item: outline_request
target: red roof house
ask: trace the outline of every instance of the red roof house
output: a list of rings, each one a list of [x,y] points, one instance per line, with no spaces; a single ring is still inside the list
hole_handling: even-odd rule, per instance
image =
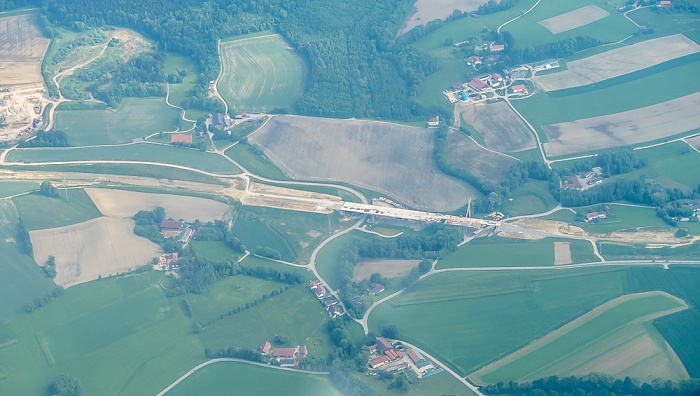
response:
[[[272,355],[273,357],[278,358],[290,358],[294,357],[296,353],[296,349],[294,348],[278,348],[273,350]]]
[[[377,368],[388,362],[390,359],[386,356],[381,356],[376,358],[369,361],[370,366],[373,368]]]
[[[174,143],[192,143],[192,134],[190,133],[180,133],[176,134],[172,134],[171,138],[171,142]]]
[[[181,230],[183,226],[183,221],[163,220],[160,225],[161,230],[164,231],[177,231]]]
[[[260,352],[263,354],[268,354],[270,350],[271,346],[270,342],[266,341],[260,348]]]
[[[502,44],[494,44],[492,43],[489,48],[490,52],[496,52],[503,51],[505,48],[506,47]]]
[[[528,94],[528,91],[524,84],[519,84],[517,85],[513,85],[511,88],[514,94],[515,93],[519,93]]]
[[[476,91],[480,91],[484,89],[487,85],[487,84],[478,78],[474,78],[467,84]]]
[[[313,289],[317,297],[317,298],[321,299],[326,296],[325,288],[321,285],[320,285]]]

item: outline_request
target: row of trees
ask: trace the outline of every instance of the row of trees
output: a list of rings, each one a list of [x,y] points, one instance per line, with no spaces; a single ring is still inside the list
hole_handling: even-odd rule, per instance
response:
[[[27,301],[25,305],[25,312],[32,312],[37,309],[42,307],[51,301],[57,298],[63,294],[64,290],[62,286],[56,286],[49,291],[31,301]]]
[[[59,130],[47,132],[45,131],[38,131],[35,138],[30,140],[22,140],[18,145],[19,148],[48,147],[65,147],[69,146],[68,135],[64,132]]]

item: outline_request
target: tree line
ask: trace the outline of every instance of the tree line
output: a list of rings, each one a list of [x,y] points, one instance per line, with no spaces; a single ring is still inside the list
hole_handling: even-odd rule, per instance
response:
[[[69,143],[68,136],[65,132],[58,130],[47,132],[40,129],[32,140],[23,140],[19,142],[18,147],[21,148],[50,147],[68,147]]]

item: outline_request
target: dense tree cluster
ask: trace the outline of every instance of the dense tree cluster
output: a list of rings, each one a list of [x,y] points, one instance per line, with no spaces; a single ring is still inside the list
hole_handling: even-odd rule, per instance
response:
[[[46,275],[52,279],[53,279],[57,276],[55,262],[55,257],[50,255],[48,258],[47,262],[42,266],[43,271],[47,274]]]
[[[65,132],[58,130],[49,132],[43,131],[38,131],[34,139],[21,141],[18,145],[19,148],[48,147],[65,147],[69,146],[68,136]]]
[[[0,0],[0,12],[17,8],[32,7],[37,7],[41,5],[41,0]]]
[[[518,0],[502,0],[498,1],[494,0],[489,0],[487,3],[480,5],[476,13],[480,15],[485,15],[505,10],[509,9],[515,6]]]
[[[49,181],[43,181],[40,186],[39,193],[40,194],[49,197],[58,198],[59,196],[57,188]]]
[[[650,383],[644,382],[639,382],[628,377],[624,379],[615,379],[609,375],[593,373],[583,377],[564,377],[552,376],[525,383],[510,382],[508,384],[501,382],[483,387],[482,391],[489,394],[524,395],[558,395],[562,396],[613,395],[679,396],[684,395],[696,395],[700,390],[700,380],[696,379],[684,380],[679,382],[655,380]]]
[[[618,201],[623,200],[635,203],[658,206],[670,201],[674,201],[679,199],[688,198],[692,196],[677,188],[665,188],[657,184],[650,183],[643,175],[635,179],[627,178],[618,178],[607,181],[599,185],[583,191],[577,190],[562,190],[560,197],[560,201],[562,205],[571,207],[592,205],[598,203]]]
[[[63,294],[64,290],[63,286],[55,286],[51,290],[40,296],[31,301],[27,301],[25,305],[25,312],[32,312],[37,309],[42,307],[51,301],[57,298]]]
[[[24,223],[21,217],[18,220],[18,226],[17,237],[16,239],[21,250],[24,253],[33,258],[33,247],[29,233],[29,231]]]
[[[269,363],[269,357],[260,353],[259,351],[252,349],[248,349],[236,347],[230,347],[228,348],[223,348],[217,351],[214,351],[209,348],[205,349],[205,356],[210,359],[227,357],[228,358],[236,358],[249,361],[261,363]]]
[[[622,147],[602,152],[593,157],[574,162],[570,167],[562,169],[558,172],[562,175],[570,175],[589,170],[594,167],[601,167],[603,171],[603,176],[606,177],[630,172],[634,170],[643,168],[648,162],[644,159],[640,158],[634,150],[630,147]]]
[[[81,396],[85,393],[82,385],[80,381],[72,375],[64,374],[60,374],[52,379],[51,383],[49,385],[49,391],[52,396]]]

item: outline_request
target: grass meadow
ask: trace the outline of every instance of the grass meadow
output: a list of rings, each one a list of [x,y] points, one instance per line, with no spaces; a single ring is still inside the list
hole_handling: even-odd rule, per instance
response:
[[[277,109],[290,109],[302,93],[304,88],[307,71],[307,67],[301,57],[277,34],[268,35],[221,42],[221,56],[223,67],[223,72],[217,86],[220,93],[231,108],[237,111],[269,111]]]
[[[341,396],[338,391],[334,389],[326,376],[291,372],[234,362],[219,362],[199,370],[167,393],[168,396],[174,396],[199,395],[204,394],[212,396],[219,395],[230,395],[233,389],[238,394],[253,394],[266,395],[281,394],[319,396]]]
[[[55,285],[44,273],[34,260],[20,251],[13,240],[16,236],[18,214],[12,200],[0,200],[0,332],[5,335],[0,335],[0,351],[3,345],[14,340],[13,332],[3,332],[4,323],[13,320],[24,312],[25,303],[43,295]]]
[[[172,73],[178,73],[183,70],[187,72],[181,83],[169,84],[169,102],[174,105],[183,107],[183,102],[188,102],[190,98],[194,96],[195,89],[197,85],[197,80],[201,71],[198,65],[190,58],[182,55],[171,53],[167,53],[164,66],[164,72],[167,76]],[[186,117],[190,119],[195,120],[202,116],[206,116],[206,111],[194,109],[186,109]]]
[[[27,228],[31,230],[47,229],[65,226],[80,223],[98,217],[102,215],[90,198],[83,189],[62,189],[58,191],[60,197],[54,198],[36,194],[23,195],[12,199]]]
[[[39,189],[39,185],[37,182],[25,181],[0,181],[0,198],[5,198],[13,196],[19,194],[30,192]]]
[[[177,129],[179,124],[180,110],[167,106],[163,98],[127,98],[114,110],[60,110],[56,112],[56,122],[55,129],[64,131],[68,134],[70,143],[75,146],[127,143],[136,138],[143,137],[158,132],[173,131]]]
[[[7,162],[22,162],[29,163],[79,161],[139,161],[177,165],[214,173],[231,175],[240,173],[239,169],[221,156],[210,153],[205,153],[191,149],[178,148],[170,146],[144,143],[116,146],[105,146],[85,148],[17,149],[10,153],[7,158]]]
[[[491,272],[459,272],[434,275],[414,285],[404,294],[378,306],[369,317],[369,330],[377,333],[383,325],[396,324],[402,339],[419,345],[464,376],[468,373],[523,346],[581,315],[598,305],[623,294],[624,271],[584,270],[576,270],[564,272],[527,271]]]
[[[243,144],[236,144],[225,151],[225,155],[234,160],[249,171],[257,175],[271,179],[288,181],[292,179],[288,177],[280,170],[263,154],[256,154],[249,145]]]
[[[647,208],[612,204],[608,204],[611,210],[606,219],[600,219],[595,223],[588,223],[581,221],[576,221],[576,214],[568,210],[561,210],[542,218],[552,220],[563,221],[574,225],[592,233],[607,233],[625,230],[634,230],[640,227],[658,227],[665,228],[669,227],[662,219],[657,216],[655,208]],[[586,213],[602,210],[601,205],[592,205],[594,206],[572,208],[585,217]]]
[[[319,252],[316,257],[316,268],[319,274],[327,283],[330,288],[337,289],[342,285],[341,275],[337,267],[340,257],[342,251],[345,246],[355,240],[360,239],[380,238],[380,237],[358,231],[353,231],[333,240],[324,246]]]
[[[546,212],[556,206],[557,202],[549,191],[548,182],[544,181],[531,181],[526,184],[512,191],[511,194],[512,202],[510,199],[504,202],[502,206],[502,212],[510,216],[516,216]]]
[[[554,265],[554,242],[569,242],[572,262],[576,263],[600,261],[594,254],[592,246],[588,241],[548,238],[537,240],[525,240],[497,237],[476,239],[462,246],[437,263],[437,269],[475,267],[508,267],[549,266]]]
[[[576,375],[596,367],[611,370],[622,370],[614,373],[616,377],[629,376],[649,380],[658,375],[666,379],[685,379],[681,370],[672,363],[672,358],[666,353],[660,351],[660,346],[651,341],[657,333],[651,326],[648,333],[645,324],[656,317],[666,315],[684,309],[684,303],[667,294],[655,293],[651,294],[636,295],[632,300],[624,296],[610,302],[618,305],[602,306],[592,310],[598,314],[574,325],[555,333],[559,336],[546,337],[506,358],[475,373],[471,378],[478,383],[491,383],[515,381],[531,381],[551,375],[567,376]],[[630,349],[635,347],[649,353],[654,353],[654,358],[648,356],[640,361]],[[635,344],[636,339],[641,341],[640,345]]]
[[[252,252],[259,246],[271,248],[279,252],[282,260],[292,262],[296,260],[293,247],[288,239],[283,235],[268,225],[265,219],[250,212],[242,211],[236,218],[233,224],[232,231],[232,235],[236,237],[243,243],[246,248]]]
[[[33,313],[23,315],[7,325],[17,335],[20,342],[0,350],[0,365],[9,376],[0,382],[0,394],[43,394],[50,379],[59,373],[69,373],[80,380],[87,394],[155,394],[191,368],[204,360],[203,349],[196,336],[191,334],[188,320],[181,311],[178,300],[165,299],[163,289],[156,283],[165,281],[162,273],[150,272],[141,274],[104,279],[71,287],[59,298]]]
[[[660,184],[672,187],[680,187],[686,191],[695,189],[700,187],[700,158],[700,154],[693,150],[684,142],[675,142],[647,149],[636,151],[640,157],[647,160],[648,166],[637,172],[646,174],[649,177],[656,179]],[[673,185],[675,183],[680,184],[680,186]]]

